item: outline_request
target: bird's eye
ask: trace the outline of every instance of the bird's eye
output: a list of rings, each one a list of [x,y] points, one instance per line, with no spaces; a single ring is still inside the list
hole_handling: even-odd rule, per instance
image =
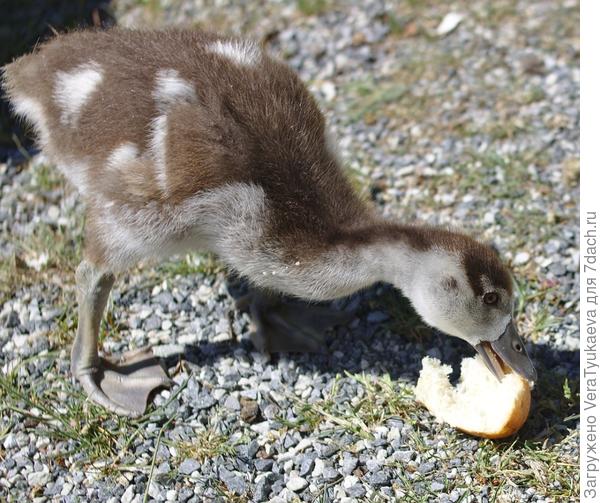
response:
[[[484,303],[488,305],[494,305],[498,302],[499,298],[499,297],[497,292],[489,292],[484,294],[483,299]]]

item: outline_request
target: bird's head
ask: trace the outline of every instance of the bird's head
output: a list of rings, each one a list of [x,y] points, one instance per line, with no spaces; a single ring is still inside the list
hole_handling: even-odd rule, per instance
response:
[[[514,297],[512,276],[494,249],[460,234],[442,233],[437,243],[420,253],[420,259],[414,263],[411,285],[406,293],[417,311],[428,324],[446,333],[460,338],[470,343],[479,353],[492,373],[499,379],[504,375],[500,361],[505,364],[518,374],[530,381],[536,381],[536,371],[516,330],[513,318]]]

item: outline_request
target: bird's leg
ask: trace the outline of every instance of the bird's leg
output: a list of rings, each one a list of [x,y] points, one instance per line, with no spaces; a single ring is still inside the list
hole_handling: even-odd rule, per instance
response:
[[[102,358],[98,355],[98,339],[100,323],[104,312],[109,294],[115,279],[112,273],[100,270],[84,259],[79,266],[76,273],[79,320],[77,332],[71,353],[71,370],[73,375],[80,383],[91,400],[118,414],[134,417],[143,414],[149,394],[153,389],[170,384],[170,379],[154,356],[150,348],[127,353],[117,362]]]
[[[325,348],[325,331],[333,326],[345,323],[352,317],[354,313],[340,312],[327,307],[312,304],[295,299],[288,299],[265,291],[253,290],[245,296],[239,299],[237,304],[240,309],[248,308],[254,325],[254,330],[251,335],[251,339],[257,350],[268,353],[279,352],[323,352]]]

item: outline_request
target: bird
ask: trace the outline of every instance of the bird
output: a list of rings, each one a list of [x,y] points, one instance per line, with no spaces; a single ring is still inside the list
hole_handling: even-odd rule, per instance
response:
[[[170,381],[149,347],[117,357],[99,356],[98,345],[100,323],[116,276],[141,262],[156,262],[190,250],[211,252],[252,286],[246,302],[256,326],[254,345],[264,352],[314,350],[322,343],[318,329],[339,323],[342,316],[315,303],[347,296],[379,282],[388,282],[402,292],[427,324],[470,343],[499,380],[509,368],[530,381],[537,375],[512,317],[515,294],[511,272],[491,247],[462,232],[384,218],[354,190],[337,156],[322,111],[298,75],[254,40],[190,29],[147,30],[112,28],[104,31],[82,30],[60,34],[2,68],[2,86],[15,114],[30,124],[40,149],[78,191],[86,206],[84,257],[75,272],[79,322],[71,352],[71,372],[92,401],[119,415],[137,417],[144,412],[150,392]],[[284,298],[300,299],[306,303],[285,302]]]

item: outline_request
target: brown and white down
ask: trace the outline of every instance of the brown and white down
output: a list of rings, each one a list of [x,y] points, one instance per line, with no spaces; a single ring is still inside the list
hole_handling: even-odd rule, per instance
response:
[[[513,292],[511,275],[492,249],[461,233],[385,220],[355,194],[329,143],[324,118],[312,96],[295,73],[252,41],[189,30],[142,31],[114,29],[107,31],[83,31],[60,35],[4,68],[3,85],[15,112],[33,126],[40,148],[81,194],[87,208],[85,257],[77,270],[79,325],[72,352],[72,371],[92,400],[117,413],[129,415],[143,414],[149,391],[169,381],[148,349],[125,357],[119,366],[98,356],[98,329],[115,275],[144,260],[165,258],[190,249],[214,252],[234,271],[250,280],[257,293],[250,307],[258,326],[257,346],[264,351],[314,349],[320,344],[318,325],[335,323],[337,318],[318,311],[309,313],[277,302],[279,293],[313,302],[343,297],[382,280],[400,288],[427,323],[476,347],[496,375],[503,375],[497,357],[530,381],[536,374],[512,321]]]

